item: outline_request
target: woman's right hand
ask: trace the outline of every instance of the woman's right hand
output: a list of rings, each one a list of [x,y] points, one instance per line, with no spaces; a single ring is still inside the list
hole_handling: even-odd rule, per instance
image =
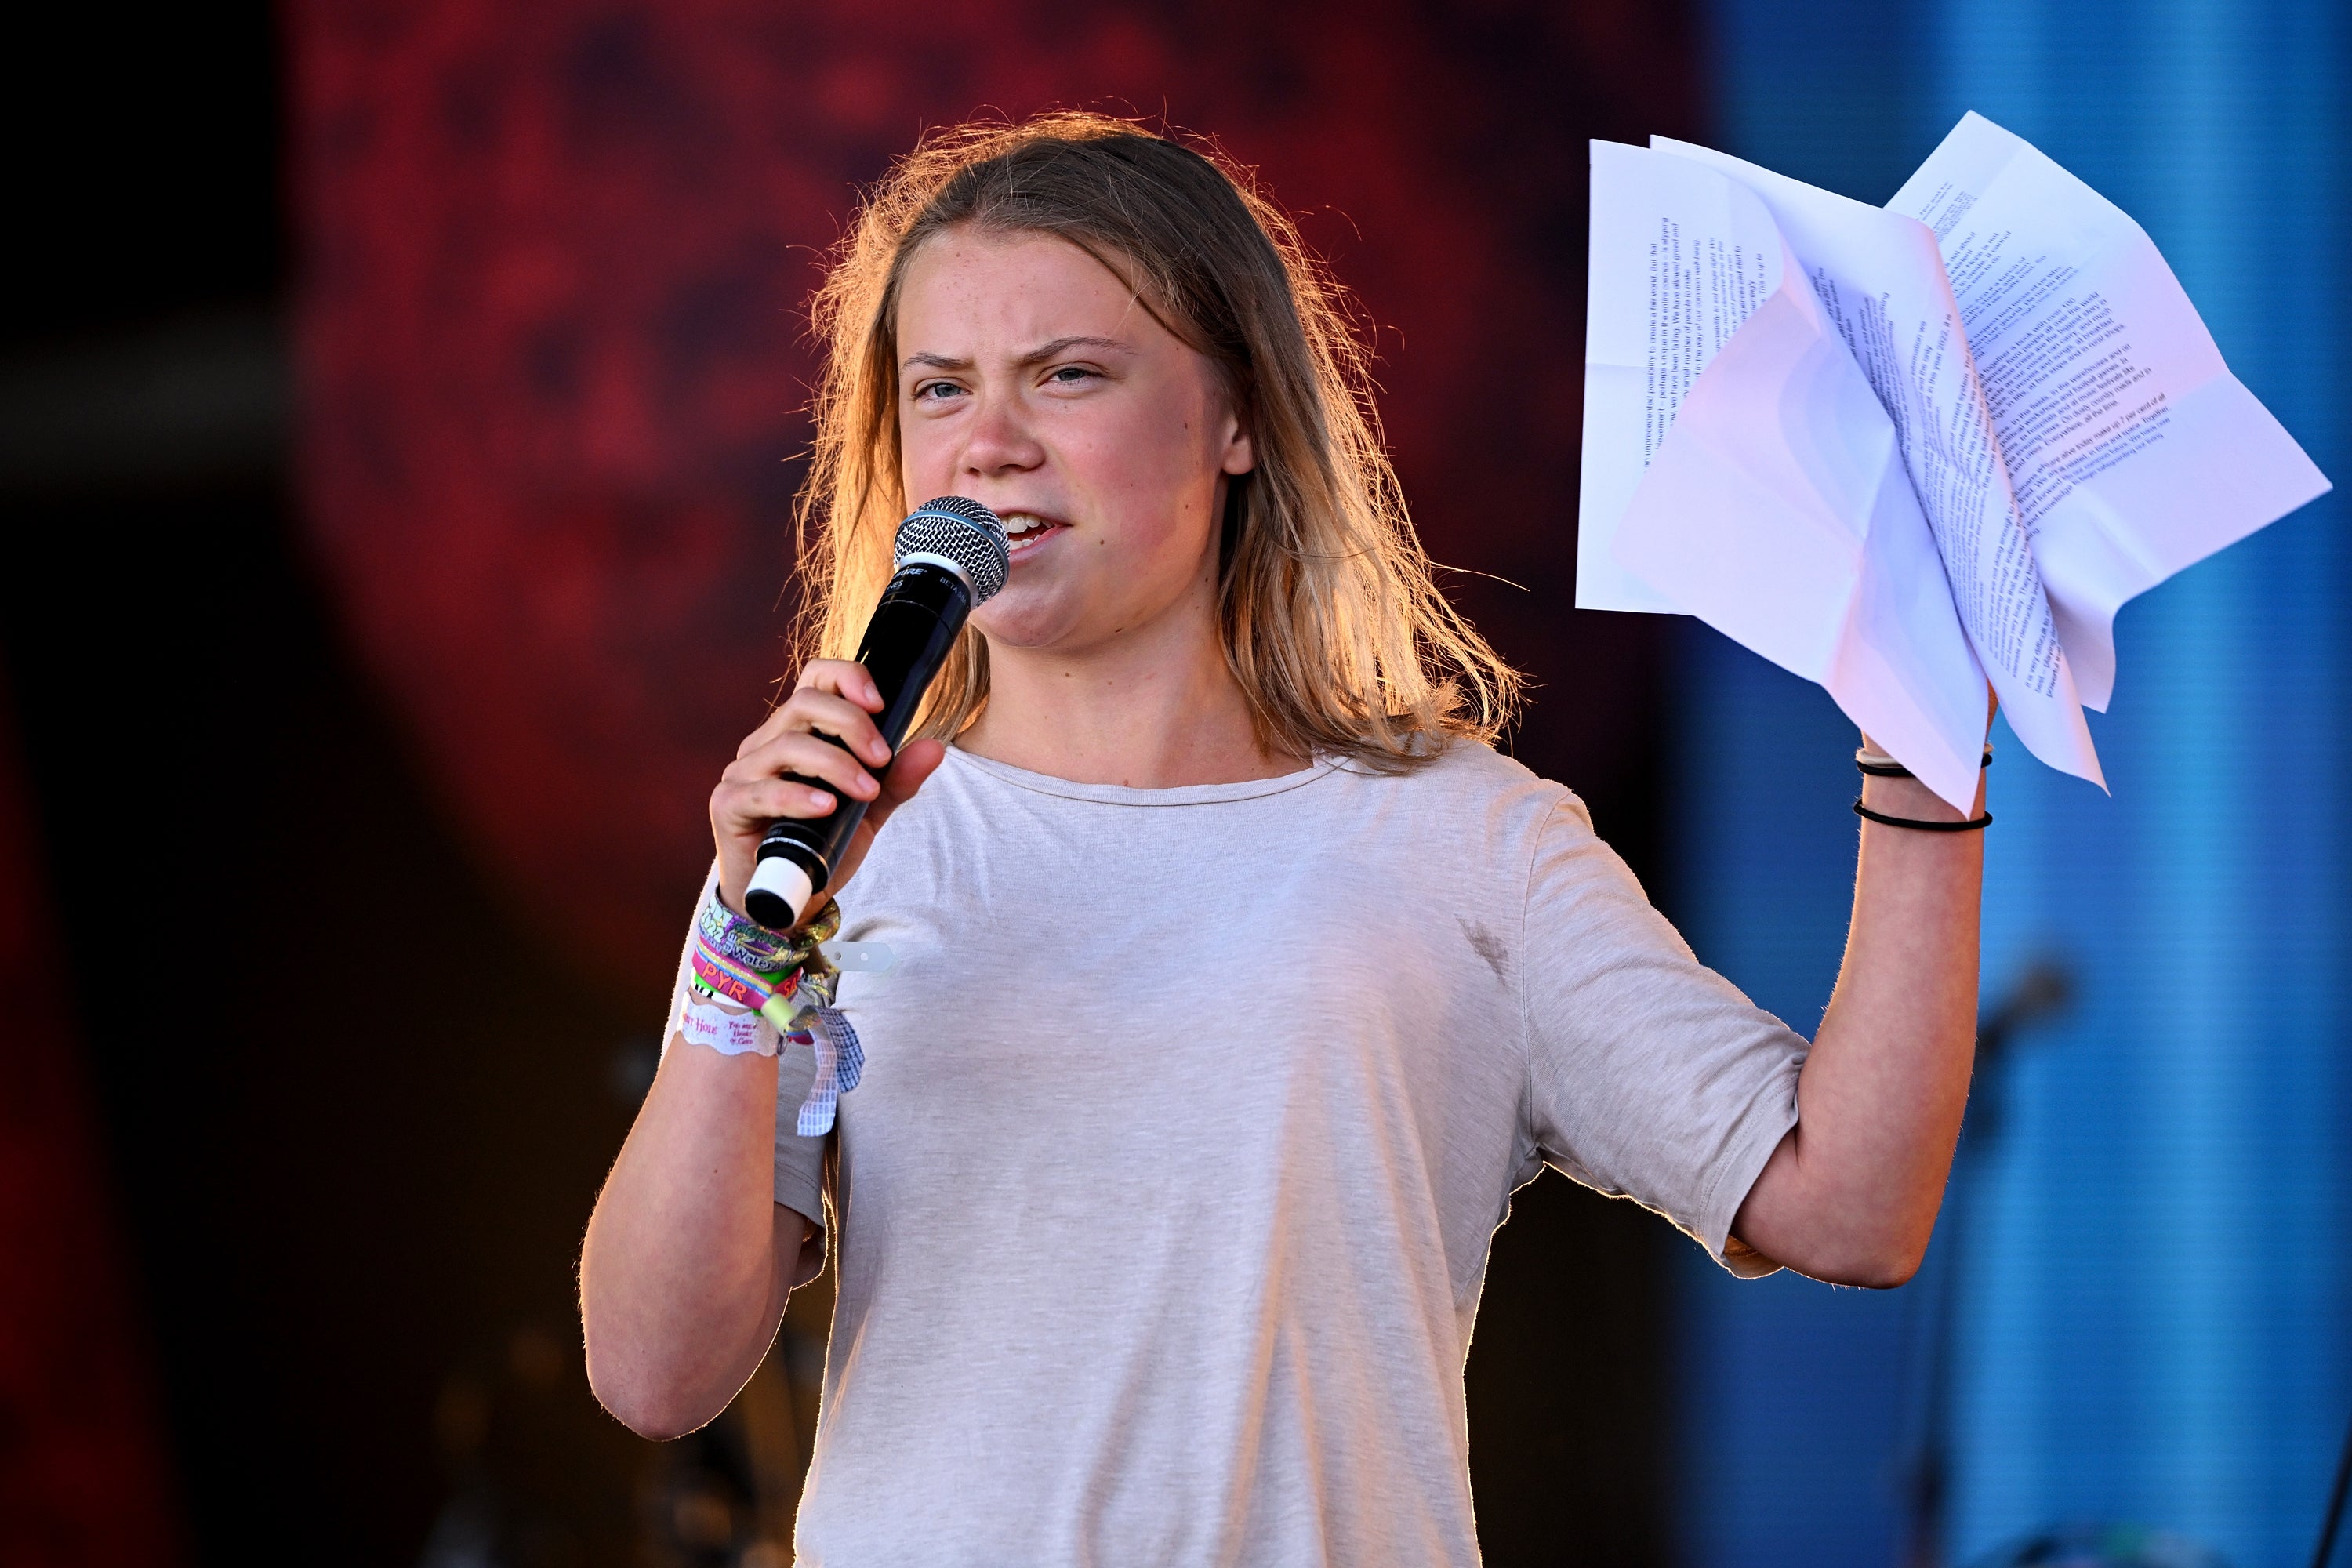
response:
[[[834,796],[782,776],[794,773],[826,783],[846,797],[870,804],[828,886],[812,898],[804,914],[812,918],[856,871],[888,816],[913,795],[944,758],[944,746],[934,739],[910,742],[894,760],[872,719],[884,703],[866,668],[853,662],[819,658],[803,668],[793,692],[741,745],[711,796],[709,812],[719,860],[720,894],[730,908],[740,912],[761,838],[778,818],[821,819],[837,807]],[[847,750],[820,737],[836,736]]]

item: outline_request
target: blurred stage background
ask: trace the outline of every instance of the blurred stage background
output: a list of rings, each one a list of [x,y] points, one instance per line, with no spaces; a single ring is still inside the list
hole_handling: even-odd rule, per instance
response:
[[[1376,323],[1388,428],[1426,537],[1458,584],[1480,626],[1542,682],[1517,753],[1577,789],[1705,955],[1804,1028],[1833,976],[1852,861],[1850,734],[1822,695],[1689,625],[1570,612],[1587,137],[1689,136],[1879,202],[1969,106],[2032,138],[2151,229],[2242,376],[2339,480],[2352,468],[2344,383],[2351,38],[2326,0],[1648,4],[970,5],[422,0],[56,16],[9,64],[20,236],[0,348],[0,1563],[780,1563],[826,1321],[822,1288],[797,1298],[772,1363],[711,1434],[656,1449],[598,1414],[581,1374],[570,1268],[588,1205],[649,1072],[667,974],[702,863],[707,787],[779,673],[807,352],[800,309],[853,195],[923,124],[1065,101],[1137,110],[1216,135],[1294,210]],[[2054,976],[1983,1078],[1945,1232],[1921,1280],[1891,1295],[1729,1280],[1655,1220],[1547,1176],[1498,1237],[1470,1371],[1474,1481],[1493,1564],[1967,1563],[2061,1521],[2116,1521],[2207,1542],[2240,1568],[2304,1562],[2352,1400],[2352,1069],[2347,1068],[2346,560],[2333,497],[2151,595],[2124,616],[2126,683],[2099,734],[2116,798],[2004,758],[1989,889],[1988,1006]]]

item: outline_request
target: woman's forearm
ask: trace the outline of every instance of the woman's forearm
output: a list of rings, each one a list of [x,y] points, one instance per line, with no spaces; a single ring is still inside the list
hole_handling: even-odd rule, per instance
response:
[[[800,1216],[772,1202],[776,1059],[754,1055],[729,1056],[674,1039],[592,1215],[582,1256],[582,1306],[590,1381],[605,1407],[641,1435],[667,1438],[715,1417],[755,1369],[776,1332],[805,1226]]]
[[[673,1436],[714,1418],[755,1370],[773,1338],[809,1227],[806,1220],[773,1202],[777,1065],[773,1058],[728,1055],[674,1037],[592,1216],[582,1256],[582,1310],[591,1384],[604,1407],[644,1436]],[[739,911],[765,834],[779,818],[816,819],[835,810],[840,795],[871,804],[826,892],[846,882],[891,814],[912,796],[946,755],[938,740],[912,741],[895,760],[871,719],[884,705],[871,676],[857,664],[817,658],[803,668],[791,694],[741,745],[711,795],[709,814],[717,856],[717,895],[727,911]]]
[[[1840,979],[1798,1084],[1800,1120],[1760,1175],[1734,1225],[1738,1239],[1776,1261],[1836,1283],[1900,1285],[1916,1269],[1934,1226],[1966,1102],[1973,1055],[1978,989],[1983,833],[1924,831],[1865,822],[1862,830],[1853,912]],[[1948,822],[1962,816],[1914,779],[1870,778],[1864,783],[1864,804],[1887,816]]]

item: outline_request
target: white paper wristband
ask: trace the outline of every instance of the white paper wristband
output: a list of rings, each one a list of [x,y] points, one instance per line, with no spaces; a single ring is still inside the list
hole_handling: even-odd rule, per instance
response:
[[[734,1009],[698,997],[689,991],[681,1004],[675,1026],[677,1034],[688,1042],[707,1046],[725,1055],[754,1054],[773,1057],[780,1050],[781,1036],[773,1025],[758,1012]]]

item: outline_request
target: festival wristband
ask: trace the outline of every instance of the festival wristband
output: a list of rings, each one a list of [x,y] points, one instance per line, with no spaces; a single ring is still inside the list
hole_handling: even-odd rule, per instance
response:
[[[794,1121],[801,1137],[824,1136],[835,1126],[839,1098],[855,1088],[862,1076],[863,1049],[855,1029],[834,1004],[839,974],[845,970],[876,973],[890,968],[895,957],[885,944],[833,941],[842,920],[837,903],[829,901],[796,939],[782,937],[729,910],[714,887],[698,914],[688,952],[689,978],[675,1026],[680,1037],[727,1054],[776,1055],[783,1038],[813,1047],[817,1070]]]
[[[777,1055],[782,1037],[769,1020],[759,1013],[732,1010],[707,1001],[690,992],[683,998],[675,1025],[676,1033],[688,1042],[706,1046],[725,1055]]]

